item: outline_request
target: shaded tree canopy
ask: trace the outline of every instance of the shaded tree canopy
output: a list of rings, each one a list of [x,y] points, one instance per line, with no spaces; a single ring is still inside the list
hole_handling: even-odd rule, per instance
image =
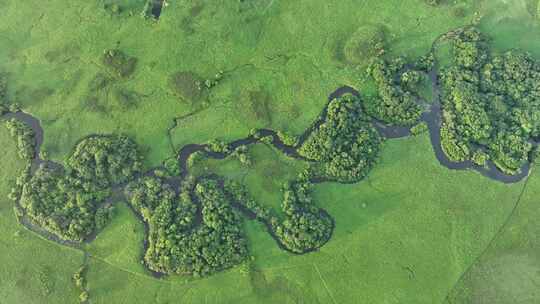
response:
[[[131,204],[148,225],[148,245],[144,258],[146,263],[151,270],[166,273],[191,274],[197,276],[210,274],[237,265],[247,257],[247,242],[241,227],[241,220],[237,214],[232,208],[229,199],[217,181],[210,179],[202,179],[195,183],[186,183],[178,196],[174,190],[161,179],[154,177],[145,177],[130,185],[127,190]],[[197,203],[201,209],[197,211]]]
[[[443,149],[450,159],[459,161],[473,158],[481,162],[486,158],[493,160],[497,167],[508,174],[516,173],[525,162],[529,161],[529,155],[533,147],[531,141],[538,139],[540,132],[540,65],[528,54],[514,49],[497,55],[488,49],[487,39],[476,28],[468,28],[459,33],[453,40],[453,55],[455,64],[441,72],[442,87],[443,91],[441,136]]]
[[[370,117],[363,111],[361,102],[359,97],[348,94],[333,100],[329,103],[324,121],[309,137],[298,150],[301,155],[309,159],[317,161],[313,168],[315,176],[328,179],[346,182],[358,181],[366,175],[374,164],[378,155],[382,140],[377,131],[372,125]]]
[[[77,144],[67,163],[74,172],[76,176],[84,179],[91,180],[98,184],[106,186],[125,182],[142,170],[142,157],[138,151],[137,146],[132,140],[125,136],[119,135],[112,135],[110,136],[94,136],[86,138]]]

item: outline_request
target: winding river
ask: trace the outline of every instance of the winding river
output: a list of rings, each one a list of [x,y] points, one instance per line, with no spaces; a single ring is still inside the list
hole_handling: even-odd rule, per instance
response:
[[[311,161],[299,155],[298,150],[314,131],[324,122],[329,102],[346,94],[361,95],[357,90],[349,86],[342,86],[329,95],[328,102],[314,122],[299,136],[296,144],[291,146],[286,144],[281,140],[276,131],[268,129],[260,129],[257,136],[252,135],[233,141],[228,144],[230,152],[211,152],[207,144],[187,144],[178,151],[177,159],[181,175],[169,178],[164,181],[178,191],[182,182],[189,174],[188,160],[195,153],[204,153],[207,157],[215,159],[223,159],[227,157],[238,147],[260,143],[262,137],[271,137],[270,144],[289,157],[305,161]],[[442,148],[440,132],[441,126],[441,91],[438,78],[437,68],[433,68],[429,75],[431,81],[433,101],[419,119],[427,124],[431,145],[437,159],[442,166],[452,170],[474,170],[491,179],[505,183],[512,183],[519,182],[529,174],[530,164],[526,163],[516,175],[508,175],[498,169],[492,161],[488,161],[486,167],[478,166],[471,161],[453,162],[447,157]],[[39,119],[27,113],[19,111],[20,112],[10,112],[0,116],[3,119],[16,119],[30,127],[34,131],[35,149],[35,154],[31,164],[30,173],[32,177],[41,165],[62,170],[64,165],[48,160],[44,160],[39,156],[44,137],[44,132]],[[390,139],[407,137],[411,135],[410,127],[390,126],[372,118],[372,123],[382,138]],[[19,220],[28,229],[48,239],[64,245],[81,248],[81,243],[63,240],[32,222],[26,215]],[[125,184],[113,185],[111,197],[103,203],[109,205],[122,200],[126,201]],[[256,219],[255,214],[240,204],[232,200],[234,209],[239,210],[251,219]],[[148,247],[148,236],[149,228],[147,223],[142,218],[139,213],[132,209],[145,227],[144,253]],[[135,178],[154,175],[156,170],[164,167],[156,167],[136,176]],[[267,223],[262,222],[267,226],[267,230],[281,248],[285,250]],[[84,242],[91,242],[95,237],[95,233],[87,238]],[[311,182],[318,183],[330,181],[323,179],[318,179]],[[163,274],[150,271],[157,278]],[[434,44],[445,37],[441,35]]]

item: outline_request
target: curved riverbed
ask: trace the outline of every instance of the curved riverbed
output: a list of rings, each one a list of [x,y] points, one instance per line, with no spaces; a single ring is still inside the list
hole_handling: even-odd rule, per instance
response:
[[[260,143],[262,137],[271,137],[271,145],[286,155],[290,157],[305,161],[311,161],[299,155],[298,150],[314,131],[323,123],[326,116],[328,104],[332,100],[346,94],[361,95],[358,91],[348,86],[342,86],[329,95],[328,102],[316,120],[298,138],[297,143],[293,146],[285,144],[279,137],[276,131],[268,129],[260,129],[257,136],[252,135],[229,143],[229,152],[211,152],[207,144],[189,144],[184,146],[178,151],[177,158],[181,172],[180,176],[168,178],[164,181],[178,191],[182,182],[189,174],[188,159],[195,153],[202,153],[209,158],[218,159],[223,159],[231,155],[234,150],[241,146]],[[474,170],[489,178],[505,183],[513,183],[521,180],[528,175],[530,164],[526,163],[517,175],[509,175],[502,172],[490,160],[486,167],[478,166],[471,161],[453,162],[448,159],[441,146],[440,130],[441,124],[440,90],[435,68],[430,74],[434,99],[432,104],[421,116],[421,120],[427,124],[432,147],[436,157],[440,164],[452,170]],[[63,169],[63,165],[50,161],[41,159],[39,152],[44,138],[44,132],[39,120],[30,114],[22,112],[10,112],[0,117],[6,119],[14,118],[28,125],[35,132],[35,155],[31,163],[31,175],[34,175],[39,166],[45,166]],[[389,126],[373,118],[372,123],[382,137],[389,139],[406,137],[411,135],[410,128],[398,126]],[[80,248],[80,243],[64,240],[33,223],[27,216],[23,216],[19,221],[30,230],[41,235],[46,238],[64,245]],[[112,196],[103,203],[111,204],[127,198],[124,190],[126,183],[112,186]],[[238,203],[233,201],[233,207],[252,219],[256,218],[254,214]],[[148,235],[149,229],[148,225],[136,211],[132,209],[145,226],[145,236],[143,256],[148,247]],[[164,169],[161,167],[156,167],[134,177],[152,176],[157,169]],[[267,224],[263,222],[267,227],[268,232],[282,249],[286,250]],[[327,182],[327,179],[313,179],[313,183]],[[92,234],[84,242],[89,242],[95,238],[96,234]],[[164,274],[150,271],[156,278]]]

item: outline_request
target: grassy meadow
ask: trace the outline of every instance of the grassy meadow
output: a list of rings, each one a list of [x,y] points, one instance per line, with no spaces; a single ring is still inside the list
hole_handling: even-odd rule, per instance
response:
[[[203,142],[216,137],[229,140],[245,136],[252,127],[267,127],[297,133],[301,133],[319,113],[330,92],[342,85],[362,86],[362,68],[343,59],[343,46],[350,35],[361,26],[374,25],[383,29],[390,52],[414,57],[425,53],[438,35],[470,21],[471,16],[455,17],[451,7],[432,8],[420,0],[398,2],[373,0],[360,2],[351,0],[330,3],[323,1],[287,1],[265,0],[243,1],[169,1],[158,22],[139,17],[144,0],[100,0],[69,2],[54,0],[42,7],[39,1],[5,1],[0,20],[0,70],[8,74],[8,98],[41,119],[46,133],[44,148],[52,159],[62,160],[76,142],[85,135],[96,133],[122,132],[134,137],[144,148],[148,158],[148,165],[155,165],[171,154],[171,144],[177,148],[186,143]],[[224,76],[212,89],[206,89],[198,96],[179,95],[171,77],[183,72],[201,80],[212,79],[221,70]],[[134,73],[128,77],[116,77],[103,63],[104,50],[118,49],[137,60]],[[123,10],[118,15],[103,7],[116,2]],[[166,135],[171,128],[171,139]]]
[[[427,52],[435,38],[453,28],[468,24],[477,16],[483,16],[478,26],[493,38],[494,49],[523,48],[540,59],[538,1],[525,0],[469,0],[447,1],[439,7],[431,7],[422,0],[350,0],[330,1],[316,0],[186,1],[168,0],[159,21],[140,18],[144,0],[36,1],[0,0],[0,71],[8,78],[8,99],[41,120],[45,133],[43,150],[53,159],[62,161],[80,138],[90,134],[119,132],[131,136],[143,147],[148,167],[159,164],[186,143],[203,143],[215,138],[227,141],[245,137],[252,128],[266,127],[299,135],[319,114],[331,92],[345,84],[370,93],[374,88],[363,72],[367,61],[350,63],[342,50],[354,31],[365,26],[375,26],[383,31],[389,54],[417,57]],[[528,181],[508,185],[487,179],[474,171],[452,171],[441,166],[434,156],[427,134],[385,142],[380,161],[364,181],[351,185],[326,183],[315,186],[314,201],[334,218],[336,225],[332,239],[319,251],[299,256],[282,251],[260,223],[244,220],[253,259],[243,265],[207,278],[166,277],[161,279],[152,277],[141,264],[145,228],[124,202],[117,202],[114,220],[90,243],[77,250],[46,241],[18,224],[6,195],[23,165],[16,155],[15,144],[4,128],[0,129],[0,303],[77,303],[79,292],[70,278],[84,262],[89,267],[86,276],[91,303],[305,303],[310,304],[367,303],[464,304],[481,303],[537,303],[540,265],[538,209],[536,202],[540,188],[539,168],[534,168]],[[216,173],[242,182],[258,202],[279,210],[282,197],[281,185],[295,177],[306,164],[288,158],[262,143],[249,147],[253,166],[245,166],[235,159],[205,160],[193,167],[195,174]],[[137,60],[133,75],[118,77],[102,60],[105,50],[118,49]],[[192,90],[195,81],[214,80],[221,73],[217,83],[195,95]],[[117,13],[108,8],[115,3],[122,9]]]

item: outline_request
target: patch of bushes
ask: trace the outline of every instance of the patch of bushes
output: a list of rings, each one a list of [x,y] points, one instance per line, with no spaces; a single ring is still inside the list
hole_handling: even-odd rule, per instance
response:
[[[146,2],[140,15],[144,18],[149,18],[157,20],[159,18],[162,9],[165,4],[165,0],[146,0]]]
[[[174,157],[170,157],[163,161],[163,166],[167,171],[169,175],[174,176],[178,176],[181,174],[181,170],[179,162],[176,156],[172,156]]]
[[[278,137],[285,145],[293,147],[298,145],[299,139],[297,136],[294,136],[289,134],[282,131],[277,131],[277,135]]]
[[[415,136],[428,132],[429,129],[427,124],[424,122],[420,122],[420,123],[412,127],[411,128],[410,130],[412,135]]]
[[[221,153],[228,154],[232,151],[231,150],[230,146],[225,142],[218,139],[214,139],[210,141],[209,141],[206,146],[206,150],[210,152]]]
[[[232,156],[239,160],[240,163],[248,167],[252,165],[252,160],[250,155],[248,146],[244,145],[238,147],[232,152]]]
[[[104,9],[112,15],[117,15],[121,14],[123,10],[121,6],[119,4],[115,3],[106,3],[108,4],[104,4]]]
[[[20,158],[28,162],[30,162],[34,159],[35,155],[35,134],[31,127],[26,124],[25,123],[14,118],[12,118],[6,121],[6,126],[10,134],[16,141],[18,154]]]
[[[76,288],[80,290],[79,299],[79,303],[88,303],[89,299],[89,293],[87,287],[87,282],[85,278],[85,275],[87,271],[87,266],[83,265],[74,273],[72,278]]]
[[[404,60],[399,58],[392,61],[388,61],[382,58],[375,59],[367,70],[375,81],[378,89],[378,96],[368,99],[365,105],[365,109],[370,115],[387,124],[411,126],[418,122],[422,111],[421,107],[416,101],[420,98],[416,92],[422,76],[418,71],[406,68]]]
[[[442,118],[441,139],[444,150],[450,159],[459,161],[470,159],[480,164],[489,159],[493,160],[497,167],[508,174],[515,174],[527,162],[533,146],[530,142],[540,137],[540,65],[529,54],[514,50],[495,55],[490,52],[485,38],[476,28],[467,28],[456,35],[453,39],[453,53],[455,65],[443,71],[441,75],[443,93],[442,104]],[[477,149],[484,150],[486,155],[478,154]]]
[[[314,130],[298,150],[301,155],[316,162],[313,169],[317,177],[321,177],[342,182],[356,182],[363,178],[373,166],[378,156],[382,139],[371,123],[371,118],[363,112],[360,98],[347,94],[339,98],[333,100],[329,103],[326,116],[323,123]]]
[[[131,204],[149,226],[148,245],[144,259],[148,267],[152,270],[164,273],[188,274],[196,276],[204,276],[242,263],[248,256],[246,237],[242,231],[240,218],[232,209],[230,201],[217,181],[210,179],[202,179],[197,182],[185,183],[179,195],[159,178],[153,177],[146,177],[130,185],[127,190]],[[196,220],[197,204],[200,204],[200,219]]]

